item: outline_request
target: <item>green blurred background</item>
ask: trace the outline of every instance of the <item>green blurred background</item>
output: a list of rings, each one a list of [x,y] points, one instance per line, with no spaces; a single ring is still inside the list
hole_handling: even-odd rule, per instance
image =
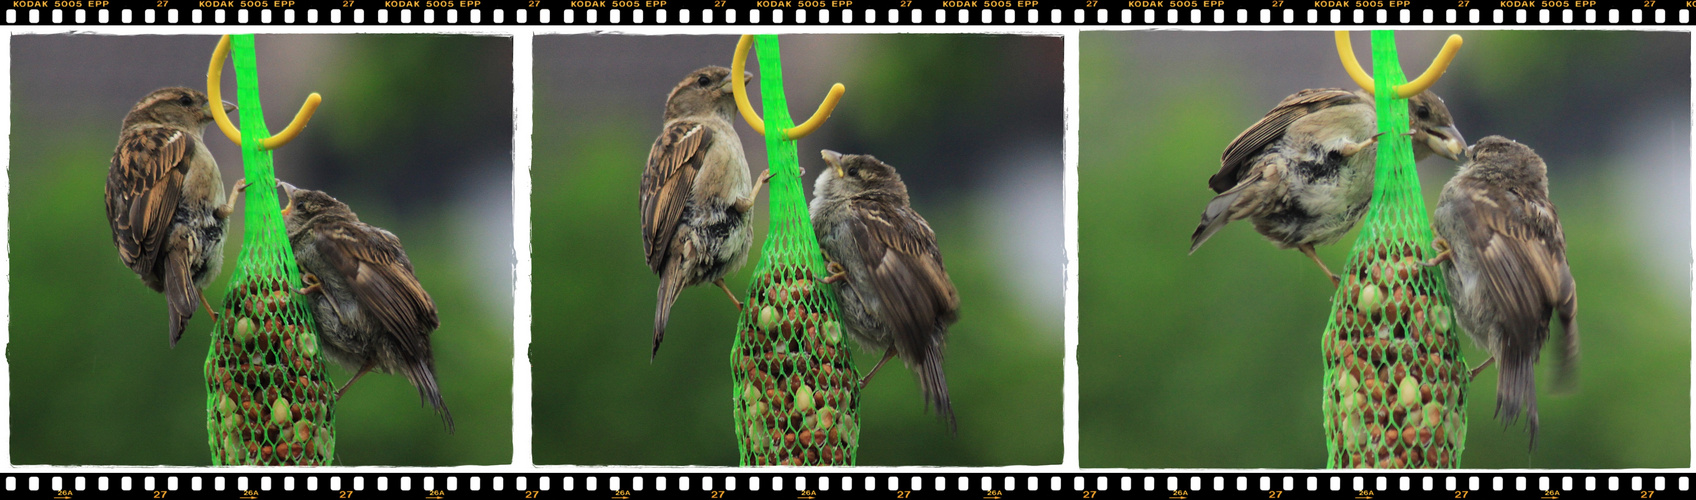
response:
[[[1191,256],[1187,240],[1212,194],[1206,185],[1226,144],[1284,97],[1304,88],[1353,87],[1338,60],[1331,32],[1227,33],[1084,33],[1081,40],[1081,143],[1079,177],[1081,464],[1086,467],[1323,468],[1326,460],[1320,406],[1322,368],[1320,338],[1333,288],[1300,252],[1276,250],[1245,221],[1230,224]],[[1549,165],[1551,197],[1560,210],[1579,293],[1583,346],[1579,390],[1571,396],[1550,395],[1546,362],[1539,366],[1540,447],[1529,453],[1522,425],[1505,429],[1492,418],[1496,369],[1485,371],[1471,386],[1467,448],[1460,465],[1469,468],[1586,468],[1687,467],[1690,463],[1690,35],[1683,33],[1518,31],[1462,33],[1466,43],[1434,91],[1443,97],[1468,141],[1497,133],[1534,147]],[[1449,32],[1399,32],[1402,67],[1412,77],[1423,71]],[[1419,166],[1428,210],[1457,165],[1435,156]],[[1334,270],[1342,267],[1355,233],[1318,253]],[[1475,364],[1486,358],[1467,340],[1466,359]],[[1357,54],[1368,54],[1366,34],[1354,35]]]
[[[457,433],[451,437],[402,376],[375,374],[363,378],[337,405],[337,465],[509,464],[511,457],[512,264],[512,44],[509,38],[456,36],[259,36],[256,40],[261,92],[271,130],[281,130],[310,91],[326,98],[304,135],[274,155],[278,177],[304,188],[321,189],[349,204],[367,222],[399,235],[442,320],[433,342],[442,395],[456,417]],[[101,191],[122,118],[135,102],[156,88],[179,85],[204,89],[208,58],[218,38],[206,36],[19,36],[11,38],[12,125],[10,169],[10,373],[12,462],[19,464],[136,464],[209,465],[203,370],[212,323],[199,311],[176,350],[168,348],[164,296],[148,289],[119,261],[105,217]],[[239,150],[214,129],[206,137],[227,185],[242,175]],[[243,221],[233,217],[223,273],[207,290],[208,298],[220,304],[242,243]],[[226,64],[223,95],[235,100],[235,71]],[[335,366],[329,374],[340,385],[352,374]]]
[[[950,329],[946,369],[960,431],[956,438],[924,407],[913,376],[894,361],[864,391],[859,465],[962,465],[1049,464],[1061,461],[1064,234],[1062,220],[1062,39],[1012,36],[782,36],[785,88],[793,115],[805,120],[835,81],[848,89],[830,121],[798,145],[806,192],[823,166],[818,150],[873,154],[897,168],[908,185],[915,207],[932,224],[963,303],[960,321]],[[734,307],[714,286],[695,287],[681,293],[657,361],[649,362],[657,279],[643,262],[636,190],[651,144],[661,128],[664,99],[677,83],[698,67],[730,64],[736,36],[537,36],[535,42],[534,268],[533,285],[534,458],[537,463],[736,465],[738,456],[732,421],[730,351],[737,319]],[[761,194],[754,213],[755,250],[743,270],[726,279],[733,290],[745,291],[768,225],[767,197]],[[737,127],[754,174],[766,169],[765,143],[738,120]],[[868,370],[882,353],[856,352],[856,365]],[[748,65],[757,74],[757,56]]]

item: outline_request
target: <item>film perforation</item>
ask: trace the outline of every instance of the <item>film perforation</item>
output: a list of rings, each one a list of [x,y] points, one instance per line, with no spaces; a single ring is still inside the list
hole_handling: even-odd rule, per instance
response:
[[[241,7],[248,1],[192,0],[157,8],[125,0],[80,0],[72,7],[55,7],[55,0],[14,0],[4,20],[7,25],[66,26],[109,25],[348,25],[431,26],[480,25],[604,25],[927,26],[972,26],[1017,25],[1099,27],[1124,26],[1255,26],[1466,25],[1489,26],[1559,25],[1689,25],[1689,7],[1650,6],[1618,0],[1578,0],[1547,4],[1508,0],[1462,7],[1450,2],[1397,1],[1406,5],[1370,7],[1325,7],[1340,0],[1260,0],[1238,3],[1232,0],[1186,0],[1180,8],[1172,0],[1124,0],[1110,4],[1083,0],[1091,6],[1039,4],[1040,0],[933,1],[921,6],[920,0],[626,0],[431,0],[429,6],[408,0],[262,0],[273,7]],[[1038,5],[1011,7],[1029,2]]]

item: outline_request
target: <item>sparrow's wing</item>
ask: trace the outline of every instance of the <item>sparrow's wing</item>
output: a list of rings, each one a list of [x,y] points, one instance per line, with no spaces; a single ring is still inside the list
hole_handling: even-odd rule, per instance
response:
[[[702,123],[689,120],[677,120],[670,123],[654,143],[641,180],[640,195],[643,240],[646,260],[654,272],[661,272],[669,257],[670,245],[690,195],[697,173],[701,170],[707,144],[711,144],[712,130]]]
[[[1492,187],[1477,181],[1464,178],[1461,193],[1471,193],[1450,199],[1456,217],[1465,224],[1470,240],[1479,246],[1480,272],[1485,299],[1499,307],[1507,338],[1536,339],[1536,343],[1525,347],[1540,346],[1548,334],[1547,326],[1551,312],[1565,304],[1576,305],[1575,287],[1565,257],[1564,235],[1559,225],[1554,206],[1541,194]],[[1509,353],[1513,355],[1533,353]]]
[[[1283,136],[1292,123],[1308,115],[1333,106],[1351,104],[1361,101],[1356,93],[1338,89],[1307,89],[1284,99],[1261,119],[1237,136],[1224,151],[1220,171],[1209,179],[1209,187],[1217,193],[1222,193],[1237,185],[1248,169],[1249,161]]]
[[[190,163],[192,136],[180,129],[153,127],[129,131],[123,134],[112,158],[106,186],[105,198],[109,223],[123,262],[138,273],[151,272],[163,252],[169,229],[181,196],[181,188]]]
[[[324,221],[314,233],[318,250],[335,269],[346,279],[362,310],[393,336],[406,352],[416,360],[429,352],[428,336],[438,325],[436,309],[431,299],[413,274],[413,269],[398,238],[386,231],[353,221]]]
[[[918,342],[933,341],[938,325],[952,323],[959,307],[958,294],[946,272],[933,232],[923,218],[910,208],[885,199],[862,197],[850,201],[850,229],[858,246],[858,252],[869,272],[869,277],[848,276],[848,279],[869,279],[881,299],[886,323],[891,327],[898,342],[909,343],[902,348],[907,352],[924,352]]]

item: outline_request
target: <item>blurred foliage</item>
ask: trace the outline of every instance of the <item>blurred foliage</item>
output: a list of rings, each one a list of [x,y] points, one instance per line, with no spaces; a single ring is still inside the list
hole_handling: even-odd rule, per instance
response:
[[[203,369],[212,322],[199,310],[177,349],[167,347],[164,297],[146,288],[118,259],[104,215],[102,192],[118,126],[130,103],[167,82],[201,88],[214,37],[194,37],[206,43],[184,43],[183,37],[14,37],[10,229],[11,268],[10,335],[12,462],[19,464],[209,465]],[[399,235],[421,280],[436,303],[442,325],[432,337],[443,395],[459,423],[451,437],[402,376],[373,374],[362,379],[337,405],[338,465],[440,465],[509,463],[511,455],[511,315],[508,297],[486,298],[477,262],[496,261],[499,269],[511,269],[510,244],[496,252],[474,253],[465,229],[491,223],[468,219],[479,201],[453,185],[466,179],[493,177],[510,187],[510,39],[488,37],[324,36],[258,36],[261,89],[269,77],[283,82],[290,58],[332,59],[327,52],[368,71],[318,72],[309,83],[326,94],[325,104],[301,139],[277,152],[278,176],[303,187],[322,189],[348,203],[364,220]],[[113,54],[136,49],[158,54],[161,61],[109,60],[104,64],[131,64],[138,77],[121,98],[129,103],[69,115],[51,106],[57,92],[76,92],[82,66],[55,66],[53,54],[91,46]],[[206,289],[207,298],[220,305],[242,241],[241,206],[229,227],[224,272]],[[240,158],[231,144],[213,131],[207,135],[228,186],[240,175]],[[291,116],[303,93],[285,99],[268,93],[265,101],[275,130]],[[439,97],[440,88],[483,97],[476,106],[419,106]],[[360,126],[400,130],[403,135],[355,134],[340,121],[366,117]],[[481,58],[500,59],[495,76],[462,69],[486,64]],[[429,178],[440,191],[420,197],[412,178]],[[200,70],[158,76],[159,67],[196,67]],[[335,366],[329,373],[339,386],[353,374]],[[453,136],[456,153],[429,153]],[[363,178],[371,168],[370,182],[336,182],[335,177]],[[192,51],[161,50],[164,44],[205,48]],[[430,82],[433,87],[398,85],[392,82]],[[226,76],[226,90],[233,100],[233,76]],[[510,291],[511,274],[496,277]],[[429,128],[435,135],[403,133]],[[323,151],[329,141],[343,149]],[[327,165],[311,158],[334,158]]]
[[[1323,468],[1326,453],[1320,410],[1323,364],[1319,345],[1333,287],[1299,251],[1277,251],[1243,220],[1230,225],[1192,255],[1186,255],[1188,238],[1212,192],[1205,188],[1225,145],[1282,97],[1304,88],[1352,86],[1337,61],[1329,33],[1084,33],[1081,45],[1079,243],[1081,270],[1079,337],[1081,464],[1085,467],[1178,468]],[[1546,362],[1539,366],[1540,447],[1528,453],[1523,423],[1504,429],[1492,417],[1497,370],[1487,370],[1470,386],[1469,433],[1462,468],[1608,468],[1683,467],[1689,464],[1690,356],[1689,235],[1689,35],[1615,32],[1519,32],[1465,32],[1466,44],[1438,88],[1468,141],[1497,133],[1533,146],[1551,166],[1551,196],[1560,209],[1572,270],[1579,285],[1582,352],[1579,389],[1572,395],[1550,394]],[[1404,69],[1421,71],[1445,33],[1398,35]],[[1428,208],[1454,170],[1454,163],[1434,156],[1419,172]],[[1342,265],[1357,231],[1318,253],[1335,269]],[[1642,136],[1672,137],[1658,157]],[[1488,357],[1467,340],[1465,356],[1474,365]],[[1673,196],[1644,189],[1661,183],[1679,186]],[[1649,258],[1659,249],[1682,257],[1664,262]],[[1656,108],[1679,110],[1666,120],[1656,120]],[[1650,122],[1653,134],[1629,126],[1633,122]],[[1271,80],[1289,87],[1258,88]]]
[[[991,186],[997,159],[1034,148],[1052,160],[1004,168],[1040,168],[1059,180],[1061,139],[1059,39],[1029,37],[903,36],[784,36],[785,83],[792,109],[811,112],[828,81],[843,81],[849,89],[831,122],[798,145],[806,190],[823,166],[818,149],[874,154],[898,168],[909,185],[915,207],[933,226],[963,304],[961,320],[950,329],[946,367],[960,435],[950,437],[946,425],[927,412],[912,374],[895,360],[862,393],[859,465],[986,465],[1058,463],[1061,459],[1062,318],[1032,313],[1027,295],[1006,278],[1013,263],[998,251]],[[658,280],[644,264],[637,206],[637,185],[655,134],[666,94],[688,71],[710,64],[728,65],[735,37],[538,36],[533,192],[533,346],[535,463],[680,465],[736,465],[738,458],[732,416],[730,353],[738,312],[718,289],[706,285],[683,291],[673,310],[665,342],[653,363],[648,360]],[[737,121],[753,172],[765,169],[763,141]],[[752,223],[756,254],[769,226],[767,198],[761,193]],[[725,280],[732,289],[745,294],[757,255],[751,255],[747,266]],[[856,365],[868,370],[882,354],[855,350]],[[664,76],[618,81],[661,64]],[[994,80],[1028,65],[1044,69],[1019,78]],[[620,52],[656,54],[650,59],[619,59]],[[1062,201],[1057,182],[1050,197],[1039,197],[1056,206]],[[993,83],[960,81],[962,75],[983,75]],[[970,85],[991,85],[991,90],[967,90]]]

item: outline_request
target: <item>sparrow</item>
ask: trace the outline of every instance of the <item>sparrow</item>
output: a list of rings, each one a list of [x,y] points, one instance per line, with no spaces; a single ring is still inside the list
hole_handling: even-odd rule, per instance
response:
[[[1334,243],[1363,217],[1370,201],[1375,172],[1377,132],[1375,105],[1372,95],[1364,91],[1351,92],[1339,89],[1307,89],[1286,98],[1264,117],[1236,137],[1224,151],[1220,171],[1209,179],[1209,187],[1218,194],[1209,202],[1192,237],[1191,254],[1229,221],[1252,218],[1256,230],[1281,249],[1296,248],[1313,260],[1335,285],[1341,282],[1316,255],[1314,246]],[[1428,91],[1409,98],[1412,143],[1416,162],[1434,153],[1458,162],[1465,143],[1442,99]]]
[[[816,178],[810,212],[816,237],[828,260],[831,275],[822,281],[832,284],[840,299],[845,329],[864,349],[886,351],[882,359],[861,382],[863,387],[889,359],[897,356],[916,373],[928,407],[934,407],[953,431],[957,429],[943,369],[943,349],[948,327],[958,319],[959,296],[946,271],[934,233],[924,218],[911,207],[908,192],[895,168],[869,155],[845,155],[827,150],[821,151],[827,168]]]
[[[1579,345],[1575,283],[1566,260],[1564,236],[1554,204],[1549,201],[1546,164],[1530,147],[1499,136],[1488,136],[1466,150],[1469,161],[1445,184],[1434,212],[1437,256],[1426,264],[1442,266],[1459,326],[1492,357],[1473,371],[1473,377],[1493,362],[1499,362],[1496,415],[1506,423],[1514,423],[1522,410],[1528,414],[1527,425],[1533,449],[1539,425],[1533,367],[1549,334],[1550,314],[1558,314],[1565,334],[1564,343],[1557,343],[1556,387],[1568,390],[1574,383]]]
[[[665,332],[671,308],[683,288],[710,282],[723,290],[739,310],[743,305],[722,279],[745,264],[752,242],[752,231],[748,228],[756,193],[769,180],[769,170],[752,185],[742,145],[731,123],[736,111],[729,69],[714,66],[695,70],[675,86],[667,98],[662,131],[652,146],[639,188],[643,243],[647,265],[660,278],[650,361],[656,356]]]
[[[108,220],[121,261],[140,277],[146,286],[167,296],[169,344],[174,348],[195,311],[196,299],[215,320],[216,316],[203,292],[209,281],[220,272],[228,222],[238,195],[245,189],[245,181],[238,182],[223,204],[218,203],[224,187],[215,159],[204,144],[203,129],[214,120],[209,105],[224,105],[226,112],[235,110],[233,103],[210,103],[206,95],[192,88],[172,87],[154,91],[136,103],[123,119],[119,140],[110,163],[104,198]]]
[[[435,374],[430,335],[439,325],[436,306],[419,281],[399,239],[389,231],[361,222],[356,214],[345,204],[321,191],[300,189],[279,180],[289,202],[282,211],[289,240],[306,286],[295,292],[309,297],[325,354],[355,375],[335,393],[338,401],[358,378],[372,371],[403,374],[419,392],[422,400],[439,413],[451,435],[454,427],[452,416],[442,399]]]

